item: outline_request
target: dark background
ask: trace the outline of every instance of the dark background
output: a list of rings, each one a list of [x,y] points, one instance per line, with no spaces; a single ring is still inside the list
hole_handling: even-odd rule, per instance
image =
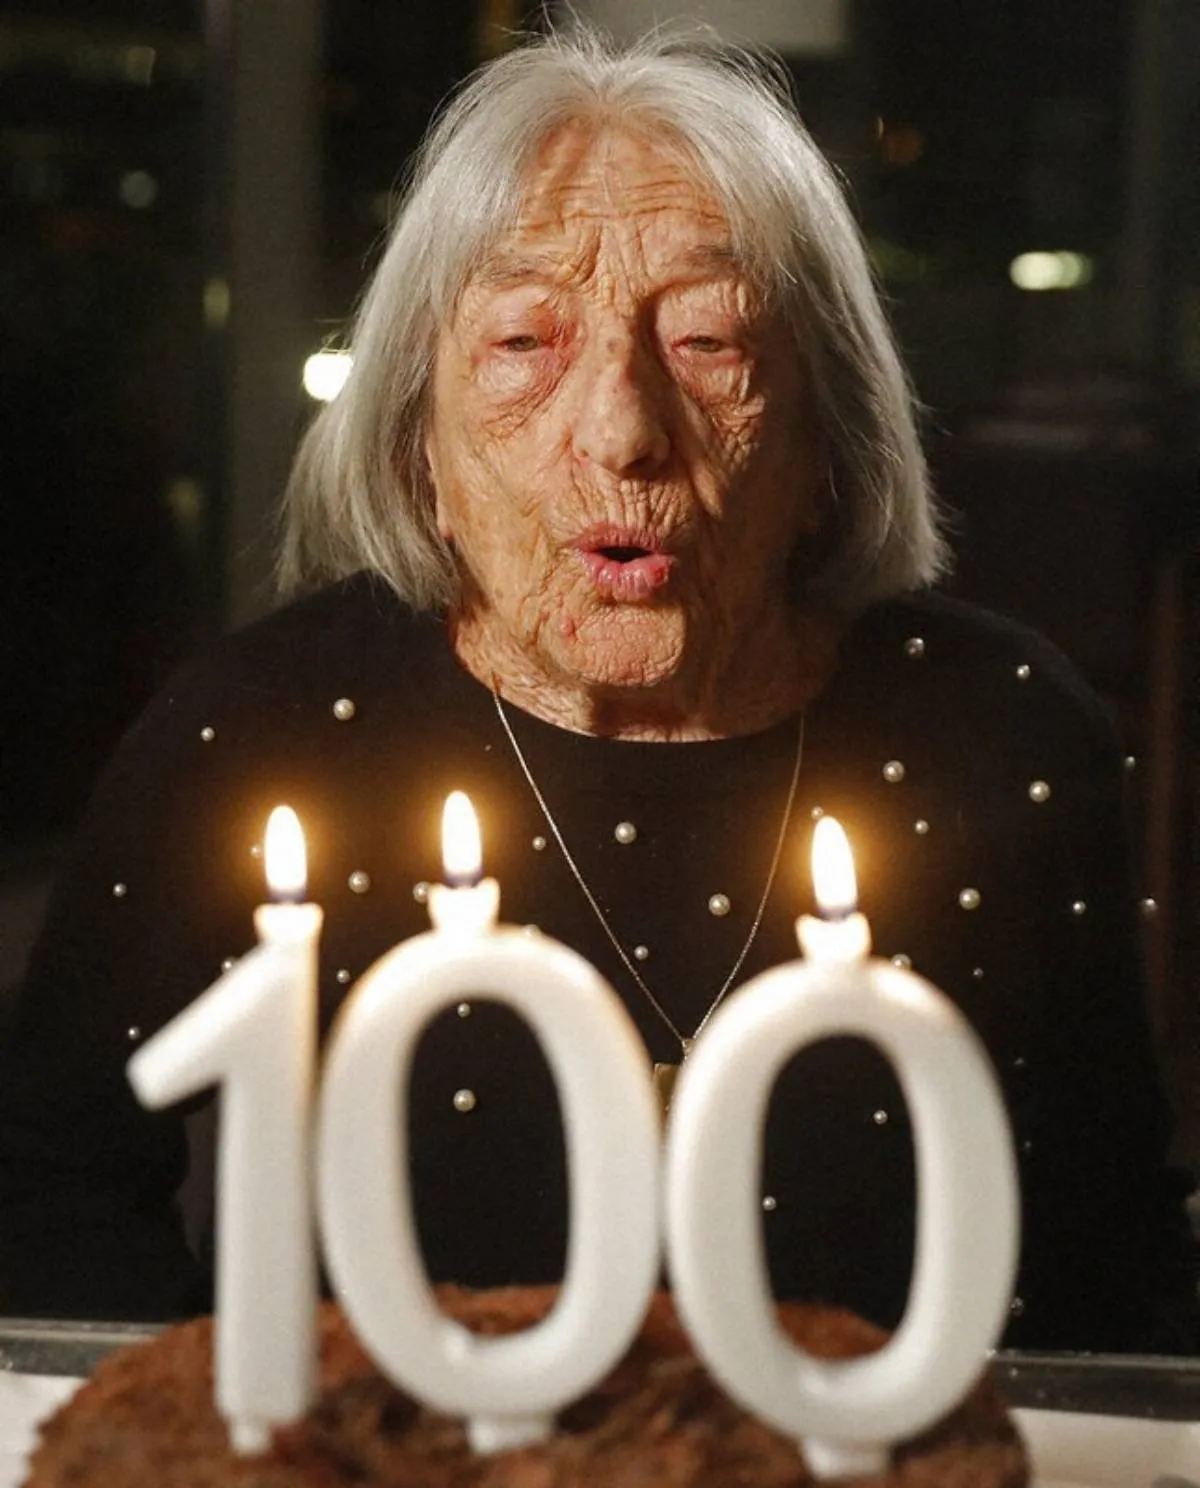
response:
[[[15,983],[55,864],[106,754],[164,674],[203,636],[260,613],[269,601],[270,520],[296,434],[314,407],[300,387],[304,357],[336,340],[376,251],[402,167],[444,90],[536,16],[514,0],[52,0],[0,8],[0,989]],[[1182,1122],[1181,1153],[1200,1167],[1200,1075],[1194,1006],[1200,981],[1200,699],[1197,633],[1197,396],[1200,384],[1200,7],[1197,0],[860,0],[847,6],[847,44],[833,55],[787,55],[803,114],[846,175],[927,412],[927,435],[942,494],[955,514],[956,589],[1034,623],[1060,642],[1109,701],[1137,758],[1153,1016]],[[1034,292],[1013,283],[1012,261],[1030,251],[1071,253],[1077,286]]]

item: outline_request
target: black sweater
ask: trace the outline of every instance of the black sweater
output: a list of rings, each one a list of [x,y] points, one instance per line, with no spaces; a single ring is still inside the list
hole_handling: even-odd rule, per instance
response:
[[[310,897],[325,907],[321,985],[322,1026],[376,956],[429,923],[413,887],[440,878],[439,810],[449,788],[467,789],[481,813],[487,869],[501,881],[503,920],[537,926],[582,952],[613,982],[656,1060],[677,1059],[677,1044],[622,966],[563,860],[505,738],[489,693],[457,666],[440,621],[410,616],[381,583],[362,576],[316,595],[225,641],[165,691],[130,734],[102,781],[54,899],[0,1062],[0,1299],[11,1313],[170,1317],[208,1304],[208,1267],[184,1245],[174,1199],[189,1162],[182,1111],[145,1114],[124,1079],[126,1058],[253,943],[252,908],[265,897],[258,845],[269,808],[283,800],[297,808],[309,839]],[[903,956],[956,1001],[983,1037],[998,1070],[1014,1124],[1023,1190],[1022,1264],[1008,1343],[1046,1347],[1192,1347],[1192,1269],[1178,1189],[1162,1165],[1168,1127],[1141,1006],[1136,900],[1122,815],[1127,770],[1100,706],[1059,654],[1027,630],[943,599],[923,597],[870,611],[846,638],[837,677],[808,711],[802,774],[778,874],[739,982],[797,954],[794,919],[812,907],[806,851],[817,807],[848,828],[878,955]],[[569,847],[624,946],[648,948],[641,972],[676,1024],[688,1034],[703,1016],[745,939],[767,876],[795,753],[796,720],[751,737],[669,746],[571,735],[510,707],[516,735]],[[480,999],[435,1021],[420,1046],[411,1088],[412,1178],[431,1275],[478,1286],[558,1278],[563,1266],[567,1195],[555,1094],[532,1037],[510,1012]],[[845,1303],[888,1325],[901,1314],[912,1259],[913,1177],[905,1104],[883,1058],[863,1043],[839,1038],[805,1051],[786,1067],[771,1100],[763,1157],[764,1233],[777,1291]],[[708,911],[712,894],[728,896],[728,915]],[[620,821],[637,828],[628,844],[613,835]]]

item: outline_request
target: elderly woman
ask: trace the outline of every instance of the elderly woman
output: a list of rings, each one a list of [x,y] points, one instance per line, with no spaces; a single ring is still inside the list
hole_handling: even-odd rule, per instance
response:
[[[218,648],[161,696],[127,740],[99,789],[37,949],[0,1070],[1,1237],[7,1306],[26,1313],[168,1315],[205,1305],[207,1264],[185,1244],[175,1201],[188,1164],[184,1113],[145,1114],[124,1080],[127,1055],[196,996],[251,939],[265,815],[281,799],[297,807],[310,838],[312,897],[326,907],[321,989],[325,1025],[357,976],[392,943],[425,927],[443,796],[461,786],[476,800],[507,916],[571,943],[609,976],[658,1065],[675,1065],[741,980],[796,953],[793,922],[810,894],[803,862],[813,819],[833,811],[849,828],[879,949],[940,983],[983,1035],[1005,1087],[1021,1156],[1025,1243],[1009,1342],[1068,1347],[1185,1346],[1191,1283],[1179,1200],[1162,1167],[1166,1123],[1140,1003],[1135,916],[1122,823],[1123,760],[1097,703],[1059,655],[1028,631],[925,593],[945,560],[905,382],[846,203],[775,79],[740,57],[660,40],[617,52],[586,35],[530,43],[483,70],[451,104],[428,139],[355,330],[351,379],[306,436],[288,495],[282,573],[288,588],[316,591]],[[555,1089],[529,1030],[499,1005],[469,999],[428,1027],[412,1073],[412,1175],[430,1274],[478,1286],[556,1278],[564,1265],[566,1179]],[[889,1067],[867,1044],[838,1038],[791,1060],[771,1097],[760,1176],[766,1249],[779,1293],[846,1303],[887,1324],[902,1312],[912,1258],[913,1178],[907,1111]],[[192,1159],[203,1168],[204,1126],[192,1122]]]

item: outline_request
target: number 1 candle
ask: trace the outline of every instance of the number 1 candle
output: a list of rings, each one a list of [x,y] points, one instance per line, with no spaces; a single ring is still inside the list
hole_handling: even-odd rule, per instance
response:
[[[272,812],[264,844],[268,882],[276,901],[257,908],[254,920],[260,943],[149,1042],[129,1061],[128,1074],[138,1098],[148,1107],[162,1108],[217,1083],[221,1088],[217,1189],[216,1322],[216,1403],[229,1425],[232,1446],[240,1453],[260,1453],[269,1447],[271,1425],[298,1419],[309,1405],[315,1381],[316,1280],[309,1165],[309,1115],[316,1049],[317,947],[323,916],[318,905],[303,903],[306,875],[304,840],[294,813],[284,806]]]
[[[796,930],[807,959],[775,968],[749,982],[718,1012],[682,1069],[667,1135],[667,1221],[671,1266],[678,1307],[699,1352],[734,1399],[777,1429],[801,1440],[811,1469],[821,1477],[882,1472],[891,1442],[915,1436],[957,1403],[977,1376],[1006,1316],[1017,1258],[1017,1185],[1009,1129],[1000,1090],[982,1045],[952,1003],[929,983],[882,960],[870,960],[870,926],[855,910],[852,861],[837,823],[823,817],[816,832],[814,875],[826,918],[801,917]],[[761,1136],[770,1089],[786,1061],[803,1046],[834,1035],[858,1035],[876,1044],[893,1063],[911,1113],[915,1147],[918,1211],[915,1264],[908,1306],[896,1334],[881,1352],[861,1359],[820,1362],[794,1347],[774,1320],[761,1228]]]

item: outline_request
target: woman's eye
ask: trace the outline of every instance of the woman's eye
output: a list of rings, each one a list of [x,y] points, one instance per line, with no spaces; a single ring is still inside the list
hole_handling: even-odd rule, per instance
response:
[[[499,345],[503,350],[518,353],[529,352],[537,350],[541,344],[539,338],[532,334],[527,333],[506,337],[500,341]]]
[[[715,353],[723,351],[727,348],[728,343],[716,337],[704,335],[694,335],[683,338],[682,344],[690,350],[705,353]]]

